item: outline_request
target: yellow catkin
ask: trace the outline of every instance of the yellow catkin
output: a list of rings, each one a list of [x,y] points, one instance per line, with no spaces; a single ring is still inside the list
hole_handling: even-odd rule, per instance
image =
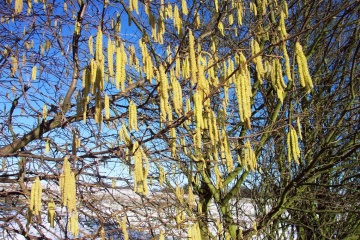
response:
[[[283,11],[286,19],[287,17],[288,19],[288,6],[287,1],[283,1]]]
[[[136,104],[132,101],[130,101],[129,106],[129,126],[131,130],[136,130],[137,132],[138,128],[137,111],[137,109]]]
[[[170,144],[172,157],[176,157],[176,128],[171,128],[170,131]]]
[[[239,106],[240,120],[245,123],[248,129],[252,128],[251,127],[250,121],[251,113],[251,99],[252,95],[251,90],[251,84],[250,75],[249,71],[247,67],[246,60],[245,56],[241,53],[236,57],[236,61],[239,66],[240,66],[240,69],[237,73],[234,80],[236,93],[237,93],[238,102]]]
[[[218,189],[222,189],[223,187],[223,179],[222,174],[221,174],[217,163],[216,165],[215,163],[214,167],[214,171],[216,179],[216,188]]]
[[[241,2],[237,2],[239,3],[236,3],[236,7],[237,15],[238,25],[240,26],[242,25],[243,11],[243,6]]]
[[[123,235],[123,239],[125,240],[128,240],[129,239],[128,232],[126,226],[127,219],[126,216],[124,216],[122,221],[120,221],[120,226],[122,230]]]
[[[147,157],[140,146],[139,145],[137,141],[133,146],[134,169],[134,191],[141,194],[145,195],[148,193],[147,182],[147,178],[149,167],[149,163]]]
[[[109,119],[110,117],[110,105],[109,96],[106,94],[105,93],[104,102],[105,118],[105,119]]]
[[[187,201],[190,208],[194,208],[192,207],[195,206],[195,199],[192,189],[192,188],[189,184],[188,191],[188,197]]]
[[[112,180],[112,186],[111,184],[112,188],[116,188],[116,179],[114,177]]]
[[[292,128],[291,131],[291,138],[292,154],[294,159],[297,164],[299,164],[299,160],[298,160],[300,157],[300,150],[298,144],[298,138],[296,132],[296,130]]]
[[[197,222],[193,224],[193,225],[189,227],[188,232],[188,239],[197,240],[202,238],[201,236],[200,227],[199,229],[199,225]],[[218,0],[214,0],[216,1]]]
[[[262,84],[262,79],[264,76],[264,70],[262,62],[262,59],[261,54],[253,59],[253,63],[254,62],[256,66],[256,70],[258,81],[259,79],[260,84]],[[261,52],[259,44],[255,39],[252,39],[251,43],[252,55],[256,55]]]
[[[246,141],[245,145],[244,154],[245,165],[249,167],[251,171],[255,171],[257,165],[256,161],[256,157],[254,152],[251,146],[250,141]]]
[[[89,52],[91,55],[94,55],[93,50],[93,37],[91,34],[88,40],[88,44]]]
[[[129,7],[131,11],[135,11],[138,15],[139,14],[138,5],[138,0],[130,0],[130,5]]]
[[[277,96],[281,102],[283,102],[285,91],[286,85],[283,79],[282,70],[281,65],[279,59],[275,59],[272,61],[271,72],[271,77],[272,85],[275,89],[277,93]]]
[[[68,10],[67,4],[65,0],[63,6],[64,13],[65,12],[69,11]]]
[[[75,237],[79,234],[78,219],[78,214],[77,212],[73,212],[70,217],[68,226],[69,230],[74,237]]]
[[[113,44],[109,35],[108,40],[108,47],[107,45],[108,53],[108,67],[109,75],[111,78],[114,74],[113,65],[113,55],[114,53]]]
[[[126,68],[127,58],[124,46],[124,44],[119,42],[117,47],[116,50],[116,72],[115,81],[116,89],[124,91],[125,89]]]
[[[95,57],[96,55],[96,60],[99,61],[103,58],[103,51],[102,53],[103,45],[103,36],[102,31],[100,25],[98,28],[96,40],[96,50]]]
[[[287,38],[288,35],[286,30],[285,21],[284,22],[285,15],[283,11],[281,11],[280,16],[280,18],[278,30],[279,30],[281,39],[283,39]]]
[[[300,122],[300,118],[298,116],[297,119],[297,127],[299,135],[300,140],[302,140],[301,126]]]
[[[295,129],[291,127],[290,131],[288,132],[287,139],[288,156],[288,160],[290,163],[293,158],[297,164],[299,164],[299,160],[298,160],[301,154],[300,155],[300,150],[298,144],[298,138]]]
[[[306,91],[309,93],[313,87],[313,85],[311,77],[309,71],[306,57],[304,54],[301,44],[298,42],[296,42],[295,47],[295,51],[296,59],[298,66],[298,72],[301,86],[304,87],[305,87]]]
[[[161,230],[159,236],[159,240],[165,240],[164,232]]]
[[[39,215],[39,213],[41,209],[41,202],[42,192],[42,188],[39,177],[38,176],[36,177],[31,189],[30,203],[29,210],[30,210],[32,215]]]
[[[193,34],[191,30],[189,28],[189,49],[190,61],[191,79],[192,82],[195,83],[197,82],[197,64],[195,52],[195,42]]]
[[[184,192],[183,188],[182,188],[178,185],[176,185],[175,194],[180,203],[183,204],[184,202],[183,195],[184,197]]]
[[[20,14],[22,12],[23,6],[23,0],[15,0],[15,4],[14,13],[16,14]]]
[[[170,80],[172,89],[173,91],[173,99],[174,109],[177,114],[180,115],[182,111],[183,106],[182,105],[182,89],[180,84],[176,78],[175,75],[175,71],[173,70],[172,69],[170,73],[171,75]]]
[[[69,212],[75,212],[76,210],[76,189],[75,174],[71,171],[70,164],[67,157],[64,158],[63,168],[63,172],[60,178],[60,188],[62,195],[62,205],[67,207]]]
[[[165,180],[165,176],[166,177],[164,169],[160,166],[159,169],[159,182],[160,186],[162,186]]]
[[[32,75],[32,80],[36,80],[37,68],[35,64],[34,67],[32,69],[32,74],[31,77]]]
[[[187,1],[186,0],[182,0],[182,13],[185,15],[189,14],[188,13]]]
[[[169,99],[168,88],[168,79],[164,69],[163,65],[160,65],[159,68],[159,80],[160,84],[159,88],[160,92],[160,109],[161,113],[160,114],[160,118],[162,122],[165,122],[167,118],[165,117],[168,115],[167,112],[167,107]]]
[[[48,222],[50,223],[50,227],[54,228],[55,211],[55,203],[52,199],[50,202],[49,200],[48,207]]]
[[[257,16],[257,7],[255,3],[251,2],[250,3],[250,11],[254,13],[255,16]]]
[[[50,151],[50,141],[48,140],[46,140],[45,152],[47,155]]]
[[[291,81],[292,81],[291,71],[290,62],[290,61],[286,47],[286,43],[285,41],[282,45],[283,52],[285,61],[285,63],[286,73],[285,71],[288,80]]]
[[[173,23],[174,21],[174,26],[177,30],[177,33],[180,34],[182,29],[182,18],[180,17],[179,10],[177,6],[178,5],[175,5],[174,10],[174,18]]]
[[[47,109],[46,104],[44,104],[42,113],[42,117],[44,121],[46,121],[48,113]]]
[[[234,18],[232,14],[231,13],[228,17],[228,21],[231,26],[234,22]]]
[[[11,69],[11,75],[14,76],[18,68],[18,59],[15,57],[11,57],[12,66]]]
[[[223,37],[224,35],[225,37],[224,31],[224,27],[222,22],[219,22],[217,28],[218,26],[218,29]]]

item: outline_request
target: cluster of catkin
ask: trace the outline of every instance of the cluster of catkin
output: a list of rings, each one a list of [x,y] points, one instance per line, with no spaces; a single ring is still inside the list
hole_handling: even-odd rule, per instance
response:
[[[116,220],[118,221],[119,226],[121,229],[123,234],[123,238],[124,240],[128,240],[129,238],[129,237],[126,225],[127,219],[125,215],[121,221],[118,216],[116,216]]]
[[[192,239],[195,240],[203,238],[201,236],[200,228],[198,222],[197,222],[193,224],[189,227],[188,232],[188,239]]]
[[[146,195],[148,192],[147,178],[149,169],[149,164],[148,159],[143,149],[139,144],[140,143],[136,142],[135,143],[132,148],[133,148],[134,169],[134,191],[138,193]]]
[[[290,163],[293,158],[298,165],[299,163],[299,159],[301,155],[298,143],[298,137],[296,131],[293,127],[290,127],[290,130],[287,135],[287,142],[288,156],[288,160]]]
[[[243,157],[243,162],[245,166],[246,170],[256,171],[255,170],[257,166],[256,157],[256,156],[254,151],[251,146],[250,141],[246,141],[244,150],[242,151],[244,152]]]
[[[236,94],[237,94],[239,109],[240,117],[241,121],[245,123],[248,129],[252,128],[251,127],[250,121],[251,113],[251,96],[252,98],[251,85],[250,73],[249,71],[246,63],[246,59],[242,52],[235,57],[236,62],[239,67],[239,71],[237,71],[236,76],[234,80]]]
[[[29,210],[29,215],[39,215],[39,213],[41,209],[41,202],[42,192],[42,188],[39,177],[36,177],[31,189],[30,201]]]
[[[62,197],[62,206],[67,207],[69,214],[70,212],[69,228],[70,232],[75,236],[78,235],[79,230],[78,227],[78,216],[76,204],[76,186],[75,173],[71,170],[70,163],[67,156],[66,158],[65,156],[63,166],[63,171],[60,177],[59,181],[60,189]]]
[[[296,42],[295,47],[295,54],[298,67],[298,72],[300,81],[300,85],[305,88],[308,93],[310,92],[313,87],[312,79],[311,78],[308,67],[307,63],[307,59],[303,51],[301,44],[298,42]]]

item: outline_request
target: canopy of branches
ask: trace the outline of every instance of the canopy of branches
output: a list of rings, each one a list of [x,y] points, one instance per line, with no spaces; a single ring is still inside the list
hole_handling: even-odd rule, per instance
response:
[[[308,0],[219,0],[199,1],[177,0],[66,0],[62,1],[40,0],[7,0],[0,3],[0,156],[3,162],[0,177],[0,226],[2,236],[7,239],[93,239],[252,239],[353,239],[360,234],[359,188],[360,109],[359,102],[360,88],[360,2],[335,0],[314,1]]]

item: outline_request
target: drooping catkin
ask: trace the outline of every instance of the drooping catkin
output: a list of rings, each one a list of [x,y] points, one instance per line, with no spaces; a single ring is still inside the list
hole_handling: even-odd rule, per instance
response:
[[[174,18],[173,23],[174,21],[174,26],[177,30],[177,33],[180,34],[182,30],[182,18],[180,17],[179,10],[177,6],[178,5],[175,5],[174,10]]]
[[[75,211],[76,212],[72,212],[70,217],[68,227],[71,234],[75,237],[79,234],[78,217],[78,213]]]
[[[222,36],[225,36],[224,31],[224,27],[222,22],[219,22],[217,28],[218,26],[218,29]]]
[[[187,1],[186,0],[182,0],[182,13],[185,15],[189,14],[188,13]]]
[[[165,240],[164,232],[162,230],[160,231],[159,240]]]
[[[166,178],[165,172],[163,168],[163,167],[160,166],[159,169],[159,182],[160,186],[162,186]]]
[[[297,119],[297,127],[299,135],[300,140],[302,140],[301,126],[300,122],[300,118],[298,116]]]
[[[45,152],[47,155],[50,151],[50,140],[48,139],[46,141]]]
[[[102,53],[103,45],[103,36],[102,31],[100,25],[98,28],[96,40],[96,50],[95,54],[96,58],[97,61],[101,61],[101,60],[103,57],[103,51]]]
[[[15,0],[15,4],[14,13],[16,14],[20,14],[22,12],[23,8],[23,0]]]
[[[191,226],[189,227],[188,232],[188,239],[195,240],[202,239],[200,230],[198,222],[195,223]],[[216,1],[218,0],[214,0]]]
[[[14,76],[18,68],[18,59],[15,57],[11,57],[12,66],[11,69],[11,76]]]
[[[271,77],[272,85],[276,91],[277,92],[277,96],[281,102],[283,102],[286,85],[283,79],[282,70],[281,65],[279,59],[273,59],[272,63],[271,72]]]
[[[160,65],[158,70],[159,72],[159,78],[160,87],[159,85],[160,97],[160,112],[161,110],[160,117],[162,122],[165,122],[167,118],[165,117],[168,115],[167,112],[167,105],[169,100],[168,87],[168,79],[163,65]]]
[[[44,121],[46,121],[48,113],[47,109],[46,104],[44,104],[42,113],[42,117]]]
[[[41,203],[42,191],[42,187],[40,182],[40,178],[37,176],[32,186],[31,191],[30,202],[29,211],[31,211],[31,214],[34,215],[39,215],[39,213],[41,209]]]
[[[296,59],[298,66],[298,72],[301,86],[305,88],[308,94],[310,92],[313,87],[313,85],[312,80],[310,75],[306,57],[303,51],[301,44],[298,42],[296,42],[295,45],[295,51]]]
[[[235,89],[237,94],[239,109],[240,116],[240,120],[245,123],[246,126],[249,130],[251,127],[250,121],[251,113],[251,96],[252,98],[251,85],[250,74],[248,68],[247,69],[246,59],[245,57],[241,52],[240,55],[236,56],[236,61],[240,68],[235,77],[234,81],[235,85]]]
[[[54,228],[55,211],[55,201],[54,203],[53,198],[50,202],[49,200],[48,207],[48,222],[50,223],[50,227]]]
[[[108,46],[107,46],[108,65],[109,76],[112,77],[114,75],[113,64],[113,56],[114,52],[112,40],[111,39],[109,35],[108,38]]]
[[[88,44],[89,52],[91,55],[94,55],[93,50],[93,37],[91,34],[88,40]]]
[[[32,74],[31,77],[32,75],[32,80],[36,80],[37,68],[35,64],[32,69]]]
[[[147,178],[149,167],[149,163],[146,155],[141,147],[141,145],[140,147],[137,141],[133,146],[133,150],[134,168],[134,191],[140,194],[146,195],[148,192],[147,182]]]
[[[183,195],[184,197],[184,189],[177,184],[175,190],[175,194],[181,205],[182,204],[184,203]]]
[[[283,55],[284,53],[285,65],[286,70],[285,72],[288,80],[291,81],[292,81],[291,71],[290,62],[290,61],[286,47],[286,43],[285,41],[282,45]]]
[[[127,219],[125,215],[122,220],[123,221],[119,221],[119,218],[118,221],[123,234],[123,238],[124,240],[128,240],[129,238],[128,232],[126,226]]]
[[[216,179],[216,188],[218,189],[222,189],[223,187],[223,178],[218,166],[217,162],[214,166],[214,171]]]
[[[281,11],[280,16],[280,18],[278,30],[280,33],[280,38],[282,39],[286,39],[288,35],[286,30],[284,18],[285,18],[285,15],[283,11]]]
[[[187,201],[190,208],[191,208],[192,210],[193,206],[195,206],[195,199],[192,189],[191,185],[189,185],[188,188],[188,197]]]
[[[138,5],[138,0],[130,0],[130,5],[129,7],[130,11],[134,11],[138,14],[139,14]]]
[[[195,83],[197,82],[197,64],[195,52],[195,42],[193,34],[191,30],[189,28],[189,49],[190,61],[191,79],[192,82]]]
[[[180,84],[176,78],[175,75],[175,71],[173,68],[170,72],[170,80],[173,93],[173,99],[174,109],[177,114],[180,115],[182,111],[183,106],[182,105],[182,89]]]
[[[137,107],[135,103],[132,101],[130,101],[129,106],[129,127],[132,131],[133,130],[137,131],[138,129],[137,111]]]
[[[218,0],[214,0],[215,11],[218,13],[219,11],[219,7]]]
[[[110,105],[109,96],[106,94],[105,93],[104,102],[105,118],[105,119],[109,119],[110,117]]]
[[[256,156],[251,146],[250,141],[246,141],[244,151],[244,160],[247,167],[251,167],[250,168],[251,171],[255,171],[257,164],[256,160]]]
[[[258,81],[259,79],[260,84],[262,84],[262,79],[264,76],[264,70],[262,62],[262,59],[261,54],[253,59],[253,63],[254,62],[256,66],[256,70]],[[259,43],[254,39],[252,39],[251,44],[252,54],[253,56],[259,54],[261,50],[260,49]]]
[[[297,164],[299,164],[299,160],[298,160],[300,157],[301,156],[299,147],[298,142],[298,138],[296,132],[296,131],[292,126],[289,132],[288,131],[287,140],[288,156],[288,160],[290,163],[293,158]]]
[[[67,207],[69,212],[76,212],[76,188],[75,175],[72,171],[70,167],[70,164],[67,157],[64,158],[63,168],[63,172],[60,177],[60,188],[62,196],[62,206]]]
[[[170,131],[170,144],[172,157],[174,157],[175,159],[176,155],[176,142],[177,144],[176,137],[176,128],[171,128]]]
[[[243,6],[241,2],[237,2],[235,6],[237,11],[237,15],[238,25],[240,26],[242,25],[243,13]]]

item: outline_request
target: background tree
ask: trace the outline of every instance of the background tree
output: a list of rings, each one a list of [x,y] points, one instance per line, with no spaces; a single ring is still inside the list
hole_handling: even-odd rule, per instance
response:
[[[359,135],[359,1],[197,1],[57,1],[7,1],[0,4],[1,20],[0,97],[3,105],[0,154],[3,159],[3,169],[0,175],[2,204],[0,225],[7,237],[25,236],[29,239],[39,238],[139,238],[142,233],[155,238],[168,237],[202,239],[263,239],[347,239],[358,235],[360,221],[358,209]]]

